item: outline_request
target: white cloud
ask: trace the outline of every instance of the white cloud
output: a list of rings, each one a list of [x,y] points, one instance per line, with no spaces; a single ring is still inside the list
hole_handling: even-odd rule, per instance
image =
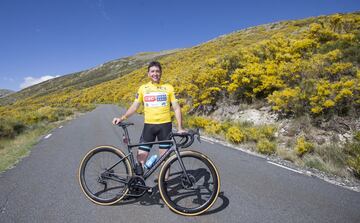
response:
[[[104,2],[101,0],[98,1],[98,6],[102,15],[106,20],[111,21],[110,17],[108,15],[105,10]]]
[[[47,80],[52,79],[56,77],[59,77],[59,75],[55,76],[45,75],[47,76],[43,76],[39,78],[30,77],[32,76],[26,77],[24,78],[24,82],[20,84],[20,87],[21,89],[26,88],[33,85],[43,82]]]
[[[9,77],[4,77],[2,78],[4,81],[8,81],[12,82],[15,80],[13,78]]]

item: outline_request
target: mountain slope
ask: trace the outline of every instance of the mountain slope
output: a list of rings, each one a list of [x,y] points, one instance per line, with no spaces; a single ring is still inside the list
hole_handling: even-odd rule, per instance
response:
[[[177,52],[179,50],[168,50],[170,51],[165,51],[150,53],[140,53],[136,55],[111,61],[100,65],[94,68],[66,75],[43,82],[36,85],[31,86],[0,100],[0,104],[6,104],[14,102],[19,99],[24,99],[30,97],[38,97],[48,95],[48,94],[69,89],[74,89],[79,90],[120,77],[134,70],[146,65],[150,61],[159,59],[164,56]]]
[[[14,91],[6,89],[0,89],[0,98],[3,97],[4,97],[14,92]]]
[[[360,40],[360,13],[326,16],[295,21],[287,21],[259,26],[247,29],[217,38],[208,42],[176,53],[165,57],[160,60],[164,65],[163,80],[174,85],[181,102],[187,109],[205,114],[210,114],[225,104],[250,104],[259,101],[272,105],[274,110],[286,115],[309,113],[313,115],[324,115],[333,114],[348,115],[353,112],[357,117],[360,100],[358,82],[359,76],[360,52],[359,48]],[[143,69],[138,69],[128,75],[74,93],[89,103],[125,101],[131,101],[139,84],[147,81]],[[320,87],[326,87],[324,95]],[[115,88],[121,84],[124,88]]]

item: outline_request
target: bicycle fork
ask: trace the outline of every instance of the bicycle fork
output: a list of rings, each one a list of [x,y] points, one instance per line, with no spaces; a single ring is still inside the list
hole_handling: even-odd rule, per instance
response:
[[[187,171],[180,155],[180,153],[176,148],[175,152],[178,158],[178,160],[180,164],[180,166],[183,172],[183,176],[184,175],[187,182],[188,184],[189,182],[189,187],[193,186],[189,176],[187,173]]]

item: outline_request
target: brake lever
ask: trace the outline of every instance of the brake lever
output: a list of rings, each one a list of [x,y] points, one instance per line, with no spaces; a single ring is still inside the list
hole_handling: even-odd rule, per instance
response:
[[[194,135],[197,135],[197,139],[200,144],[201,142],[200,131],[198,127],[196,130],[196,132],[194,132]]]
[[[197,137],[198,142],[201,143],[201,138],[199,134]]]

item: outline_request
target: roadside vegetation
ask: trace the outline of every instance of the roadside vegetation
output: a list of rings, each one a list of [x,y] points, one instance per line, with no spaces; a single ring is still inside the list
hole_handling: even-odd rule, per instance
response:
[[[38,124],[35,128],[35,126],[31,129],[24,130],[20,133],[16,133],[16,137],[15,135],[9,138],[0,138],[0,173],[16,164],[20,159],[28,155],[32,146],[36,144],[41,136],[45,134],[55,127],[55,124]]]
[[[36,144],[41,137],[60,124],[60,123],[69,119],[76,114],[73,113],[84,112],[92,109],[96,106],[88,105],[77,109],[65,108],[57,108],[48,106],[42,107],[22,107],[22,109],[16,110],[12,110],[11,113],[7,113],[6,107],[1,107],[0,110],[1,114],[8,114],[0,116],[0,173],[16,164],[20,159],[28,155],[32,146]]]
[[[263,154],[280,156],[298,165],[305,166],[347,177],[359,177],[360,171],[359,133],[360,120],[360,13],[338,14],[294,21],[287,21],[254,27],[229,34],[188,49],[179,50],[158,60],[163,64],[163,81],[173,84],[184,112],[187,116],[185,122],[190,127],[200,127],[208,134],[248,148]],[[4,124],[0,131],[2,139],[13,137],[39,123],[61,120],[75,111],[86,111],[93,108],[96,103],[120,103],[126,106],[132,101],[139,85],[146,82],[146,66],[140,66],[114,79],[79,88],[68,86],[64,89],[35,96],[28,96],[0,107],[0,114]],[[279,124],[269,125],[258,125],[213,115],[218,110],[227,105],[251,108],[256,108],[260,105],[267,106],[279,117]],[[281,120],[292,120],[285,129]],[[342,122],[346,128],[340,130],[339,118],[346,121]],[[345,141],[335,138],[347,134]],[[318,136],[320,133],[327,136],[320,140]]]

